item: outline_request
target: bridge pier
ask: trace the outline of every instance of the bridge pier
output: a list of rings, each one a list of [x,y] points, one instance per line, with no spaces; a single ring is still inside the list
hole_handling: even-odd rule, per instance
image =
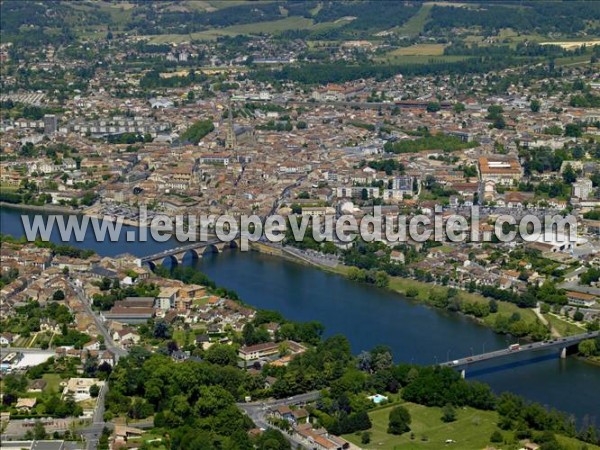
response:
[[[460,375],[461,373],[461,378],[464,379],[466,378],[466,369],[461,369]]]
[[[565,347],[564,346],[561,350],[560,354],[560,358],[562,359],[566,359],[567,355],[567,348]]]

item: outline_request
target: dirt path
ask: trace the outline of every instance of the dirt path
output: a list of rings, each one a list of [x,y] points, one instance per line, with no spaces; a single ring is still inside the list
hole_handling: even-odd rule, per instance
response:
[[[535,308],[532,308],[532,310],[544,325],[549,326],[550,326],[551,334],[554,337],[561,337],[561,335],[554,327],[550,325],[548,321],[541,313],[539,306]]]

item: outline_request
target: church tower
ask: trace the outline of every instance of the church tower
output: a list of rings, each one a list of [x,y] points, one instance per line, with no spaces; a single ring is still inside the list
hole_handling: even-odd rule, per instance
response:
[[[226,141],[226,148],[233,150],[235,152],[237,149],[236,136],[233,121],[233,110],[231,106],[231,99],[228,99],[228,125]]]

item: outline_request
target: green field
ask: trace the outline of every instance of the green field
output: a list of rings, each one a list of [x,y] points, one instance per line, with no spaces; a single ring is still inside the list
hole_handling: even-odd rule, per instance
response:
[[[407,402],[403,404],[409,411],[411,415],[411,431],[399,436],[387,434],[387,426],[391,409],[397,405],[392,405],[370,412],[369,416],[373,425],[371,429],[371,442],[367,444],[361,444],[361,433],[346,435],[342,436],[349,441],[364,449],[400,450],[419,449],[438,450],[452,448],[463,450],[478,450],[483,449],[490,445],[490,436],[497,428],[498,416],[495,411],[481,411],[469,407],[457,409],[457,421],[450,423],[444,423],[441,419],[442,413],[440,408],[423,406]],[[518,443],[513,441],[513,433],[501,431],[506,442],[500,444],[496,444],[496,448],[509,449],[517,449],[522,446]],[[578,450],[582,447],[582,443],[574,439],[561,436],[556,436],[560,443],[570,450]],[[587,444],[587,449],[599,449],[599,447]],[[454,440],[453,444],[446,444],[446,440]]]
[[[341,26],[347,21],[338,21],[340,23],[326,22],[315,24],[312,19],[296,16],[293,16],[278,20],[253,23],[213,29],[189,34],[169,34],[153,36],[148,36],[151,43],[165,43],[169,42],[178,43],[193,40],[215,40],[220,36],[249,35],[263,33],[272,33],[274,34],[290,30],[301,29],[308,29],[316,31],[320,31],[331,28]]]
[[[485,448],[489,443],[489,437],[496,428],[497,416],[496,412],[474,410],[473,408],[457,409],[457,421],[447,424],[441,421],[441,408],[433,407],[429,408],[424,406],[411,403],[402,404],[409,410],[412,419],[411,431],[400,436],[387,434],[388,417],[393,406],[377,410],[369,414],[373,425],[370,445],[361,445],[367,449],[374,448],[386,450],[400,449],[420,449],[424,448],[432,450],[449,448],[446,440],[451,439],[456,441],[455,447],[464,450]],[[347,435],[343,437],[360,446],[360,435]],[[414,440],[411,440],[411,432],[414,433]]]
[[[548,321],[554,329],[555,329],[563,336],[580,334],[585,331],[585,328],[579,326],[562,319],[553,314],[544,314],[544,316]]]
[[[438,56],[442,56],[444,52],[445,44],[430,43],[425,43],[421,44],[417,44],[407,47],[402,47],[387,53],[386,57],[387,56],[393,57],[396,56],[414,56],[419,55]]]
[[[469,56],[457,55],[445,55],[437,56],[424,54],[420,55],[416,54],[410,55],[403,55],[393,54],[394,50],[375,58],[376,61],[380,63],[385,63],[399,65],[427,64],[432,63],[445,63],[461,61],[469,58]]]
[[[415,36],[422,32],[427,21],[428,20],[430,11],[432,7],[432,3],[424,3],[420,9],[417,14],[412,17],[403,25],[395,29],[400,35]]]
[[[418,295],[415,299],[426,304],[432,291],[445,292],[448,288],[440,286],[433,286],[429,283],[408,279],[396,277],[391,277],[389,288],[402,294],[406,294],[407,290],[411,288],[418,290]],[[498,301],[498,313],[488,315],[487,317],[483,318],[483,322],[489,326],[493,325],[495,318],[498,314],[509,316],[516,312],[519,313],[522,319],[531,322],[535,321],[537,318],[535,314],[531,309],[521,308],[511,303]],[[463,300],[474,303],[489,303],[489,299],[476,293],[471,293],[461,290],[458,295]]]

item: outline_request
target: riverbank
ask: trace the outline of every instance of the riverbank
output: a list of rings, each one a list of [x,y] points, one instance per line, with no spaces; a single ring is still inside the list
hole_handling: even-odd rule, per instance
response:
[[[553,326],[555,324],[545,324],[537,315],[533,309],[521,308],[510,302],[496,301],[497,312],[490,312],[483,317],[479,317],[460,311],[454,311],[500,334],[506,334],[510,332],[500,328],[507,321],[518,321],[520,325],[519,330],[532,330],[544,326],[550,326],[551,334],[558,338],[568,334],[573,334],[571,328],[561,328]],[[448,308],[441,308],[433,299],[448,297],[449,287],[424,282],[408,278],[390,277],[388,289],[403,296],[408,300],[448,312]],[[254,243],[253,250],[264,253],[285,258],[294,262],[313,266],[322,270],[347,277],[350,268],[341,263],[335,266],[326,265],[300,256],[292,252],[285,252],[284,247],[276,247],[263,243]],[[491,300],[477,293],[458,290],[458,299],[462,302],[480,307],[483,309],[488,308]],[[532,337],[528,332],[523,338]]]
[[[102,220],[107,220],[116,224],[118,220],[124,225],[137,228],[143,228],[137,220],[130,219],[107,214],[101,214],[96,204],[84,209],[73,209],[72,207],[57,205],[36,205],[16,204],[4,202],[0,202],[0,207],[5,208],[23,211],[35,212],[47,214],[74,215],[79,216],[85,216]],[[161,231],[164,230],[160,226]],[[153,228],[149,226],[146,228]]]
[[[39,212],[50,213],[67,214],[72,215],[82,215],[85,213],[83,211],[74,209],[70,207],[58,205],[38,205],[16,204],[4,202],[0,202],[0,207],[3,208],[14,209],[18,210]]]

